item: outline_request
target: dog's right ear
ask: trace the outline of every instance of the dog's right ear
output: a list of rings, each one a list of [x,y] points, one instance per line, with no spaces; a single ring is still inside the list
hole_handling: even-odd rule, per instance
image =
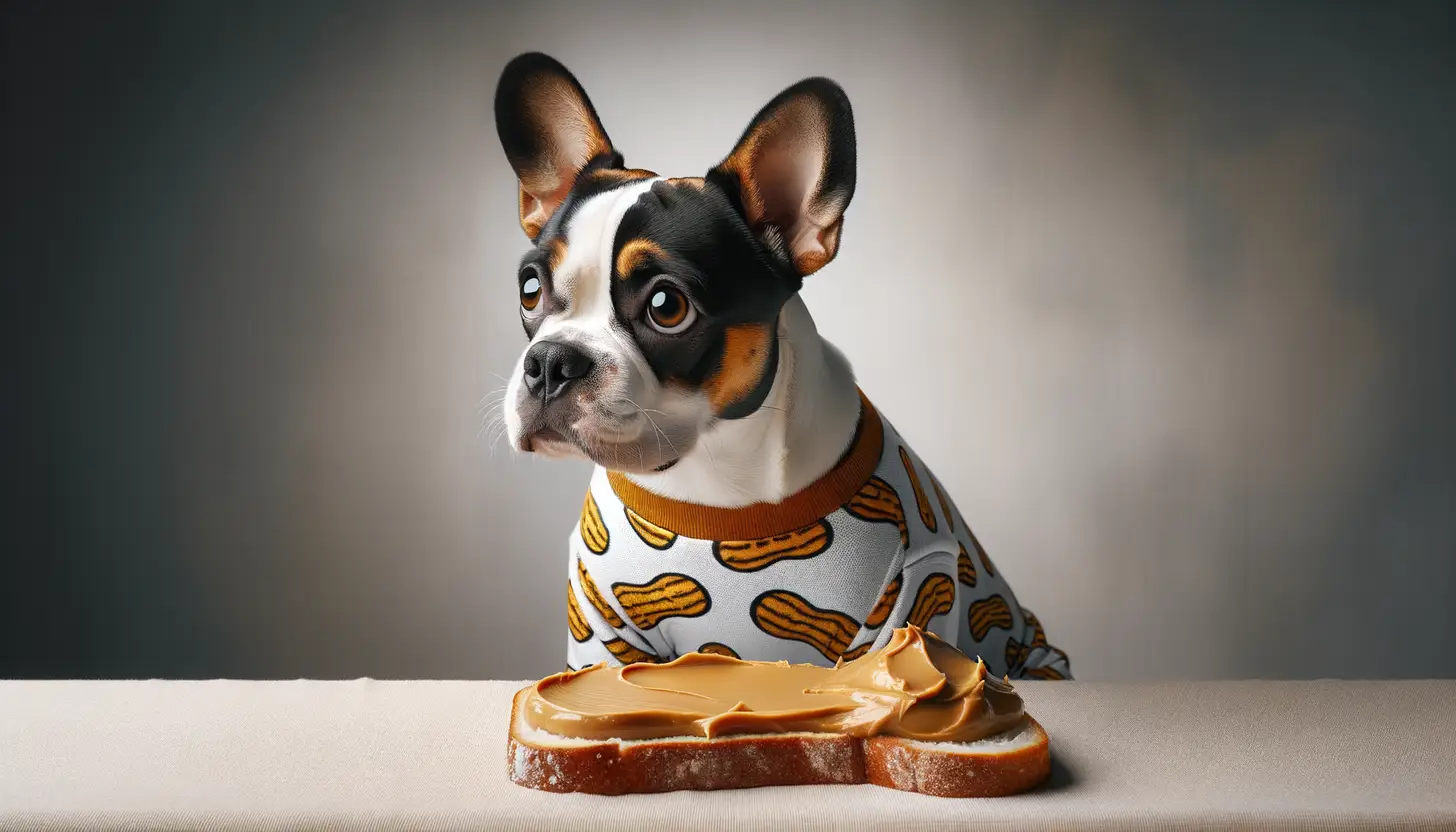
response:
[[[532,52],[517,56],[505,66],[496,90],[494,106],[497,131],[507,157],[519,180],[519,212],[522,229],[535,242],[545,224],[564,200],[582,170],[593,161],[607,156],[606,167],[621,167],[622,163],[583,88],[563,65],[547,55]]]

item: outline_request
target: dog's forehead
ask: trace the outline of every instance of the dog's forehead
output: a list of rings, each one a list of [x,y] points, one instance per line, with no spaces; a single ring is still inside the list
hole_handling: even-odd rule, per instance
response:
[[[610,284],[614,241],[623,217],[650,188],[655,179],[645,179],[625,186],[592,195],[578,205],[549,244],[553,253],[553,276],[556,290],[567,302],[566,317],[596,316],[603,312],[602,304],[610,306]]]

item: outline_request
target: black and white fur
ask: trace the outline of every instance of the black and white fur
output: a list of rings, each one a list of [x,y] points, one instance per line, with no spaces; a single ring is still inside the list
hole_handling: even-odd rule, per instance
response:
[[[778,501],[816,481],[842,456],[855,431],[860,403],[852,370],[841,352],[821,338],[798,292],[804,279],[833,258],[855,183],[855,142],[851,107],[841,87],[824,78],[807,79],[784,90],[756,115],[732,152],[701,178],[673,179],[626,167],[579,83],[560,63],[533,52],[514,59],[503,72],[495,100],[496,125],[504,148],[520,182],[520,221],[533,245],[520,262],[521,319],[530,340],[508,383],[504,413],[509,439],[517,450],[551,456],[588,458],[663,496],[703,505],[731,507]],[[667,300],[688,303],[687,322],[664,332],[651,312]]]

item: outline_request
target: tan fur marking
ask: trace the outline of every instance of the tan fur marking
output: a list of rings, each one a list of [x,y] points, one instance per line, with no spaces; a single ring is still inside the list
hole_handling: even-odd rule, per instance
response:
[[[768,359],[771,334],[768,326],[763,324],[740,324],[727,327],[724,334],[725,340],[721,366],[707,381],[705,388],[711,405],[715,412],[721,412],[750,393],[759,383],[765,371]]]
[[[650,257],[665,259],[665,253],[657,244],[649,240],[637,238],[630,240],[624,244],[618,254],[616,261],[617,276],[622,279],[626,279]]]
[[[567,256],[567,245],[565,239],[561,237],[555,237],[550,243],[548,247],[548,265],[553,273],[558,269]]]
[[[619,183],[654,178],[658,175],[651,171],[643,169],[626,169],[606,168],[593,171],[586,177],[590,181],[600,183]]]
[[[520,224],[527,235],[533,239],[538,237],[542,228],[549,217],[549,213],[545,212],[540,201],[528,193],[524,187],[519,187],[518,192],[518,208]]]
[[[833,259],[836,255],[843,224],[843,217],[817,233],[822,250],[811,250],[802,254],[795,256],[793,260],[796,269],[802,275],[807,276],[816,272]]]
[[[677,178],[670,178],[666,180],[668,184],[675,186],[679,186],[691,188],[697,190],[703,190],[707,181],[701,177],[679,177]]]

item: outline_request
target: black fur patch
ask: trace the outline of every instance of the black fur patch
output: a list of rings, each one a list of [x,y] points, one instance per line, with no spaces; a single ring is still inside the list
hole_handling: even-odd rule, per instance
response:
[[[611,263],[632,239],[648,240],[664,253],[662,258],[647,258],[629,275],[613,274],[612,295],[619,325],[633,336],[659,381],[699,386],[722,367],[725,329],[736,324],[762,324],[769,328],[771,344],[765,372],[747,398],[735,402],[719,416],[738,419],[755,411],[771,389],[777,362],[777,320],[780,309],[801,285],[788,263],[772,255],[747,226],[726,191],[709,182],[700,185],[658,181],[624,215],[615,234]],[[699,320],[688,332],[664,336],[643,319],[650,292],[658,279],[668,280],[688,296],[700,312]]]

